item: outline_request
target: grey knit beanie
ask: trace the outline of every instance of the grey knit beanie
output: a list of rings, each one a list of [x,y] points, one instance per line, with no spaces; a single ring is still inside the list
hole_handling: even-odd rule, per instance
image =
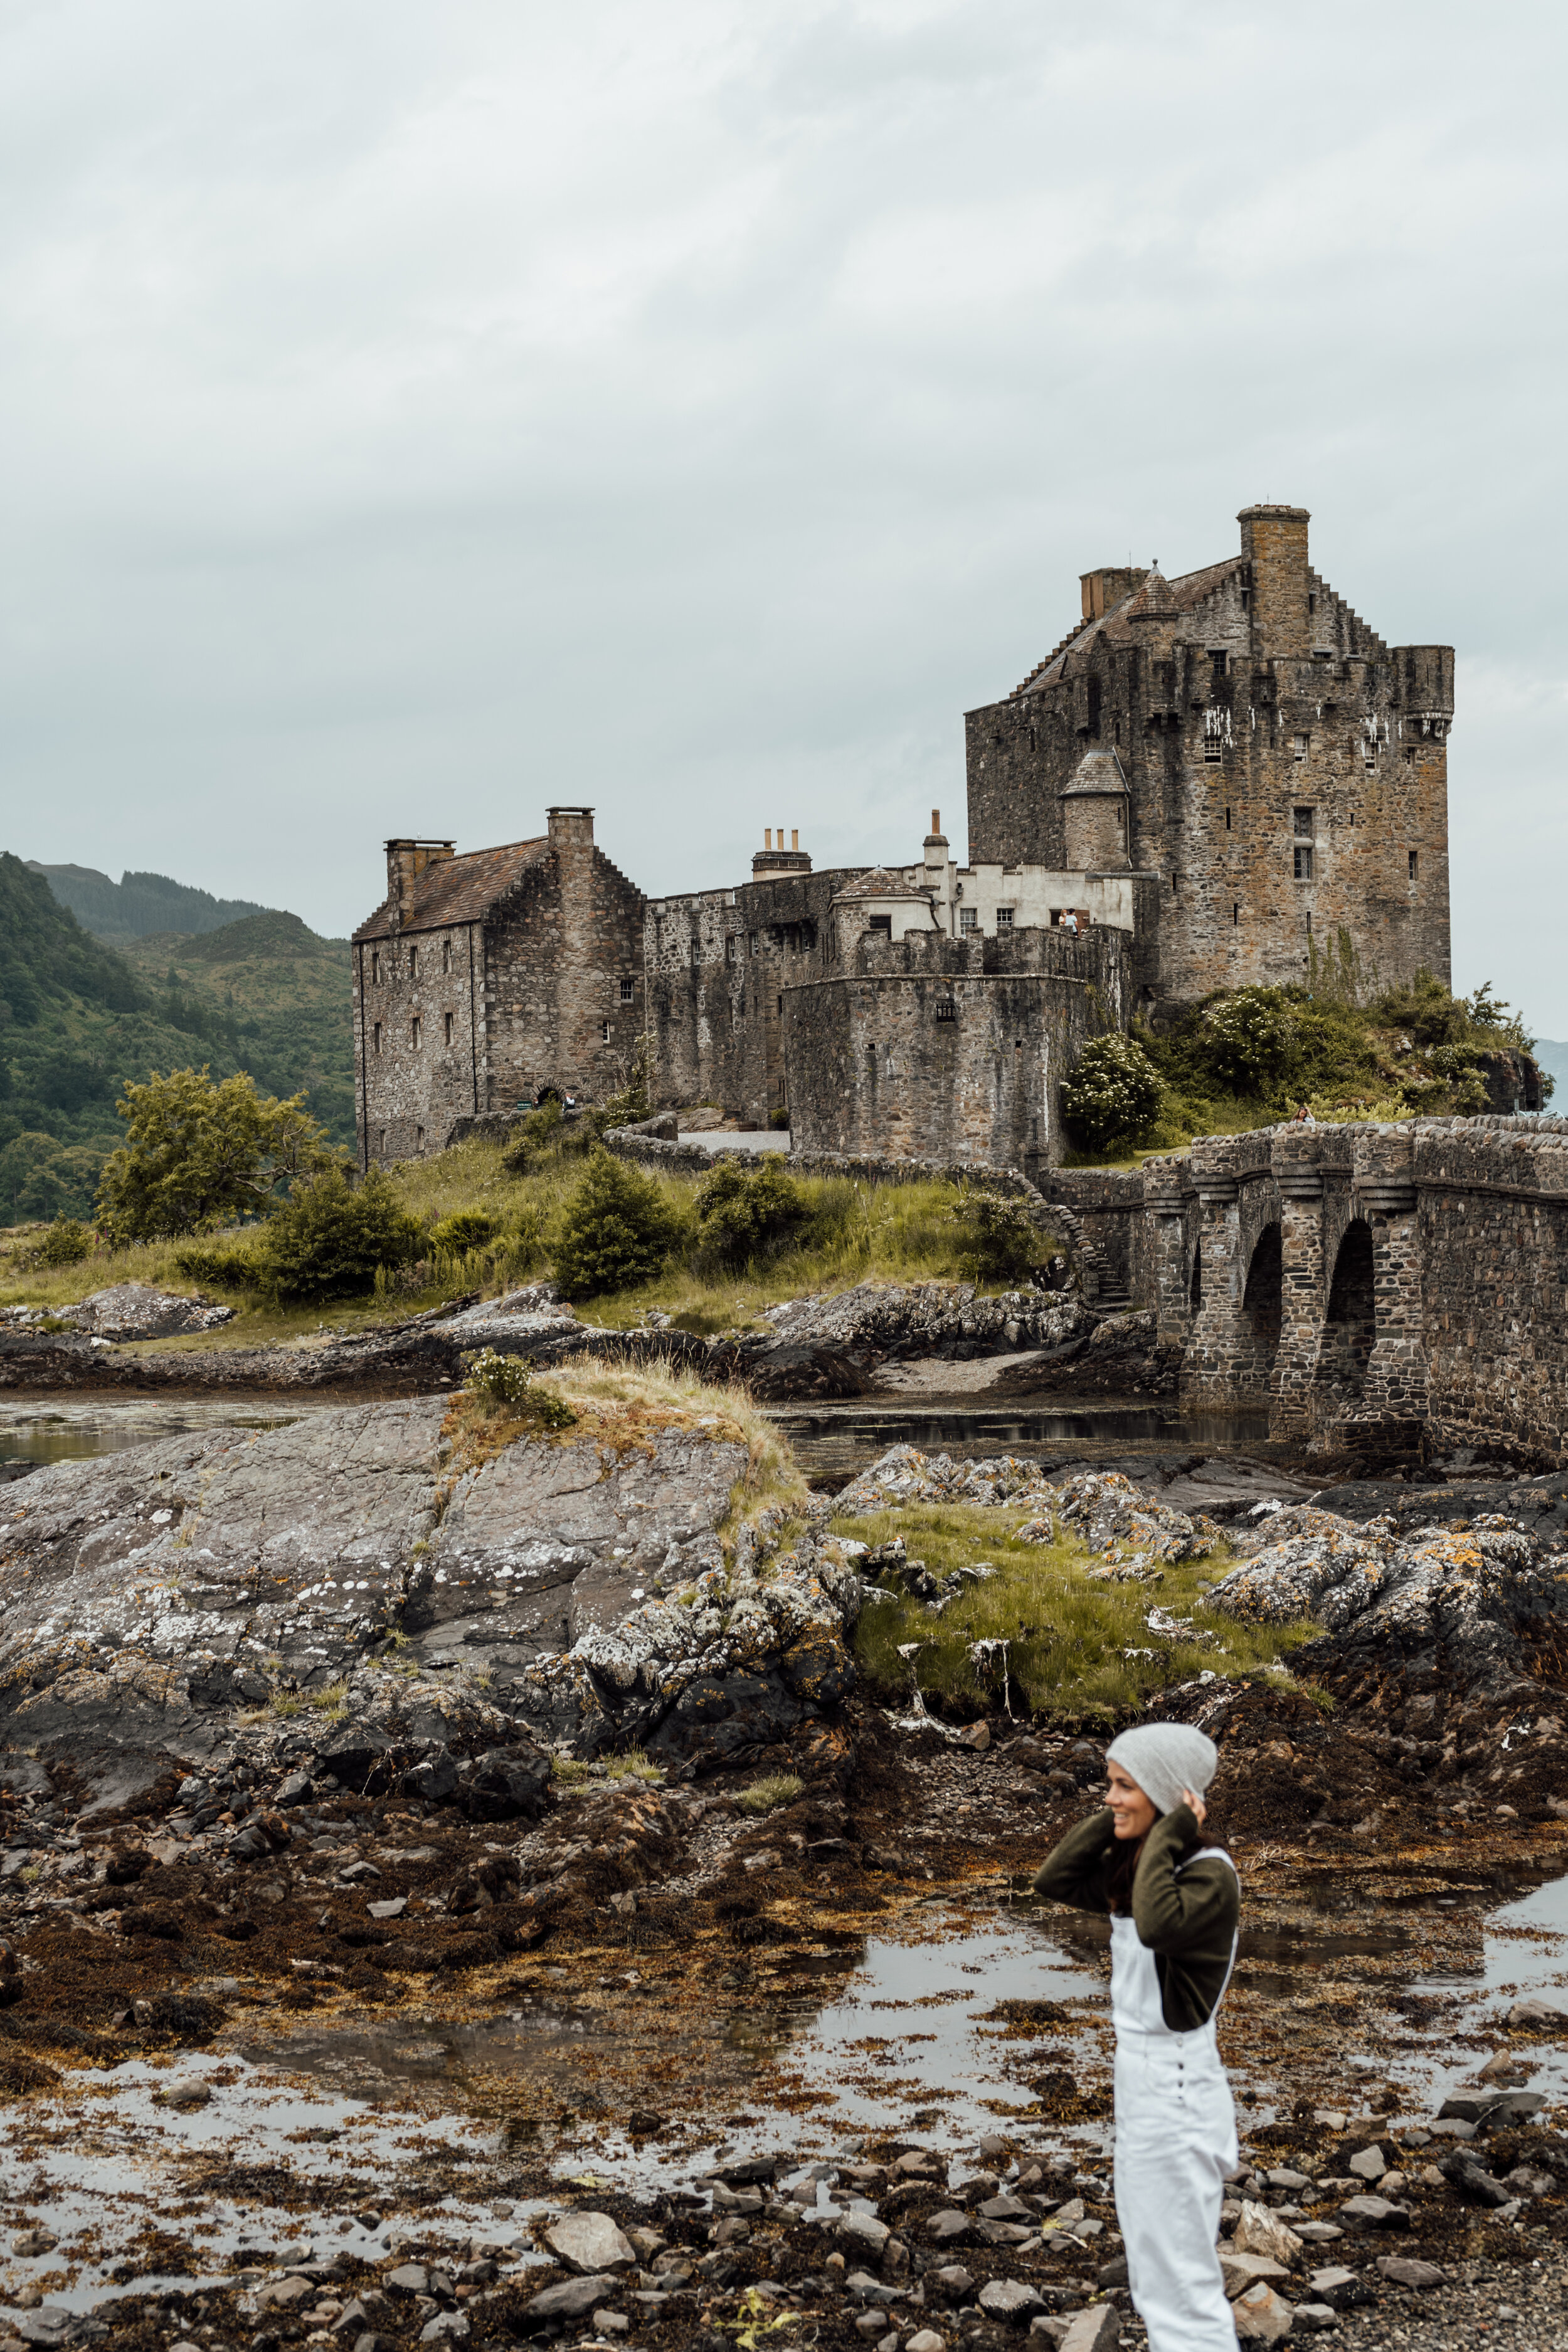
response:
[[[1202,1796],[1215,1772],[1219,1754],[1213,1741],[1194,1727],[1177,1723],[1163,1722],[1136,1727],[1118,1736],[1106,1750],[1107,1761],[1118,1762],[1163,1813],[1168,1813],[1183,1801],[1183,1790],[1186,1788]]]

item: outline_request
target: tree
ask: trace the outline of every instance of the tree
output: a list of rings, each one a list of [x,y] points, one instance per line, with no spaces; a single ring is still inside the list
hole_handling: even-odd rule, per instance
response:
[[[1207,1058],[1215,1076],[1239,1095],[1260,1096],[1288,1080],[1295,1069],[1298,1058],[1296,1027],[1288,1001],[1278,989],[1258,986],[1241,989],[1210,1005],[1205,1012],[1204,1029]]]
[[[289,1198],[266,1224],[255,1257],[261,1286],[284,1303],[357,1296],[372,1289],[378,1267],[407,1264],[417,1255],[423,1236],[420,1223],[404,1207],[389,1178],[374,1169],[357,1185],[340,1164],[329,1164],[296,1183]]]
[[[128,1083],[115,1110],[126,1125],[126,1139],[103,1167],[97,1200],[98,1219],[117,1244],[196,1232],[261,1212],[279,1191],[335,1160],[321,1124],[305,1111],[302,1092],[284,1100],[260,1096],[248,1074],[213,1083],[205,1067],[153,1074],[145,1084]]]
[[[584,1297],[637,1286],[657,1274],[680,1238],[684,1222],[656,1180],[597,1146],[591,1154],[584,1172],[566,1204],[551,1238],[556,1276],[570,1295]]]
[[[779,1248],[794,1237],[808,1216],[807,1202],[798,1184],[779,1163],[782,1154],[763,1155],[749,1168],[733,1161],[722,1161],[699,1186],[695,1200],[700,1254],[721,1266],[741,1266]]]
[[[1149,1125],[1161,1107],[1161,1080],[1147,1055],[1132,1038],[1113,1032],[1087,1042],[1076,1066],[1061,1090],[1061,1104],[1065,1115],[1089,1150],[1104,1150],[1135,1137]]]

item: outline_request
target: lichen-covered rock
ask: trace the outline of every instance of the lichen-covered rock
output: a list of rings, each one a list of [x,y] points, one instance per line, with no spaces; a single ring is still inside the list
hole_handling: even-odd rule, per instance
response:
[[[97,1460],[52,1465],[14,1490],[0,1532],[0,1717],[17,1744],[66,1739],[89,1780],[110,1779],[116,1750],[201,1755],[218,1738],[314,1753],[327,1776],[360,1790],[400,1784],[496,1819],[526,1810],[541,1786],[533,1739],[544,1733],[596,1749],[659,1732],[672,1753],[713,1751],[712,1724],[740,1717],[716,1745],[739,1750],[833,1710],[854,1679],[845,1637],[859,1607],[861,1584],[814,1506],[793,1549],[776,1559],[783,1511],[742,1529],[731,1559],[718,1538],[747,1466],[747,1449],[720,1423],[676,1423],[616,1450],[585,1437],[518,1438],[479,1466],[455,1473],[443,1446],[444,1398],[318,1411],[268,1433],[230,1430],[179,1437]],[[681,1706],[698,1681],[708,1696]]]

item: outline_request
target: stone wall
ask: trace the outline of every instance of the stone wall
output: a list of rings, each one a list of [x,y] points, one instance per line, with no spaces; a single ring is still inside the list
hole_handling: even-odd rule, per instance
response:
[[[551,855],[523,873],[486,918],[480,1069],[482,1110],[509,1110],[547,1081],[593,1102],[616,1094],[631,1076],[645,1018],[645,985],[642,969],[643,896],[594,844],[591,812],[550,812]]]
[[[1475,1448],[1555,1465],[1568,1464],[1568,1118],[1487,1117],[1332,1127],[1288,1124],[1239,1136],[1200,1139],[1187,1154],[1152,1157],[1138,1171],[1056,1171],[1052,1182],[1101,1260],[1125,1278],[1135,1306],[1155,1311],[1160,1346],[1179,1362],[1181,1397],[1191,1410],[1268,1407],[1271,1434],[1344,1446]]]
[[[434,930],[356,942],[353,951],[353,1002],[356,1038],[356,1101],[362,1166],[385,1165],[443,1149],[455,1121],[482,1108],[480,1056],[483,1024],[480,1009],[483,943],[479,926],[462,922]]]
[[[760,877],[736,887],[651,899],[646,905],[643,951],[647,981],[650,1095],[657,1105],[679,1105],[711,1099],[762,1126],[786,1105],[782,1002],[784,990],[827,971],[834,960],[831,900],[862,869],[811,870],[804,866]]]
[[[784,989],[784,1046],[793,1135],[799,1148],[1035,1171],[1049,1165],[1060,1145],[1059,1089],[1088,1037],[1125,1025],[1131,960],[1128,935],[1107,929],[1077,938],[1058,929],[952,939],[932,932],[889,940],[868,934],[858,943],[853,970]]]

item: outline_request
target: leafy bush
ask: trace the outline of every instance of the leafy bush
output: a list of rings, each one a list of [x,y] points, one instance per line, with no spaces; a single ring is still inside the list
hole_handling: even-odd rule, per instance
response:
[[[1049,1262],[1061,1246],[1055,1237],[1035,1225],[1026,1199],[979,1185],[966,1188],[952,1217],[965,1232],[967,1267],[982,1282],[1024,1277]]]
[[[545,1428],[562,1429],[574,1425],[577,1416],[560,1396],[534,1381],[529,1365],[520,1358],[505,1356],[489,1348],[464,1356],[467,1390],[493,1410],[529,1415]]]
[[[774,1108],[769,1115],[768,1126],[771,1129],[788,1131],[791,1122],[788,1108],[781,1106]]]
[[[551,1239],[556,1275],[570,1296],[593,1296],[637,1286],[656,1276],[683,1235],[684,1221],[654,1179],[595,1145],[584,1173],[555,1225]]]
[[[503,1152],[502,1166],[510,1175],[525,1176],[534,1171],[548,1155],[560,1150],[564,1140],[564,1122],[563,1106],[558,1097],[551,1096],[522,1119],[517,1132]]]
[[[1271,1094],[1293,1076],[1297,1058],[1296,1025],[1289,1002],[1277,988],[1253,987],[1239,990],[1205,1008],[1204,1032],[1209,1066],[1221,1083],[1247,1097]]]
[[[496,1220],[483,1210],[462,1210],[449,1215],[436,1225],[430,1235],[431,1246],[437,1250],[456,1254],[484,1247],[494,1238],[498,1229]]]
[[[191,1244],[174,1251],[174,1264],[181,1274],[204,1285],[234,1290],[260,1288],[264,1278],[256,1255],[247,1247]]]
[[[406,1213],[387,1176],[374,1169],[357,1185],[335,1164],[297,1185],[289,1199],[267,1223],[256,1255],[261,1285],[279,1300],[301,1302],[364,1294],[373,1288],[377,1268],[408,1264],[418,1253],[422,1237],[420,1224]]]
[[[94,1234],[87,1225],[62,1213],[57,1216],[36,1252],[36,1261],[41,1266],[56,1268],[78,1264],[90,1255],[95,1245]]]
[[[153,1075],[144,1085],[128,1084],[116,1110],[127,1128],[127,1141],[110,1157],[102,1171],[96,1205],[100,1221],[116,1244],[183,1235],[254,1213],[286,1186],[336,1161],[320,1124],[304,1110],[302,1093],[283,1101],[260,1096],[247,1074],[214,1083],[204,1067]]]
[[[1134,1039],[1114,1033],[1090,1040],[1082,1050],[1076,1067],[1061,1089],[1063,1113],[1089,1150],[1105,1150],[1140,1135],[1156,1115],[1161,1102],[1161,1081],[1147,1054]]]
[[[749,1165],[723,1160],[700,1183],[695,1198],[700,1254],[711,1264],[740,1267],[778,1249],[794,1237],[810,1214],[801,1188],[772,1154]]]

